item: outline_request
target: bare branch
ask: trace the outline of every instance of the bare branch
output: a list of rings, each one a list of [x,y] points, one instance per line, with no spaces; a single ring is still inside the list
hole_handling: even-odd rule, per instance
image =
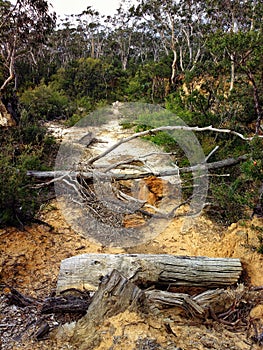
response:
[[[13,5],[13,6],[6,15],[2,18],[1,19],[0,25],[0,29],[6,24],[6,20],[10,17],[15,10],[16,10],[18,4],[17,1],[15,5]]]
[[[110,173],[112,179],[121,180],[125,180],[138,179],[147,177],[151,176],[164,177],[169,176],[176,175],[184,173],[188,173],[208,169],[206,170],[215,169],[236,165],[237,164],[248,159],[250,155],[243,155],[237,158],[230,158],[223,160],[215,162],[209,163],[204,163],[188,167],[178,168],[156,172],[144,172],[137,174],[120,174]],[[74,177],[80,176],[86,179],[92,179],[94,175],[92,171],[88,172],[82,172],[66,171],[46,171],[45,172],[39,171],[28,171],[26,175],[38,178],[51,178],[56,177],[55,181],[59,181],[61,176],[63,177],[66,176],[71,175]],[[101,177],[104,175],[101,173]]]
[[[5,88],[9,83],[9,82],[13,80],[15,76],[14,63],[15,65],[15,53],[17,37],[15,34],[13,46],[9,53],[10,55],[10,59],[8,59],[9,63],[9,75],[7,79],[5,80],[0,88],[0,91],[3,91]]]
[[[122,161],[119,162],[111,165],[107,167],[104,171],[105,173],[111,171],[109,170],[115,169],[123,165],[126,165],[137,162],[143,162],[138,158],[129,158],[129,159]],[[141,167],[136,167],[139,168]]]
[[[32,188],[36,189],[44,187],[52,184],[57,181],[62,181],[64,178],[65,177],[69,175],[71,173],[66,173],[62,175],[59,177],[55,177],[54,175],[54,179],[50,180],[50,181],[39,184],[36,185],[32,187]],[[46,176],[49,177],[51,176]]]
[[[210,157],[219,149],[219,146],[216,146],[208,155],[205,159],[206,163]]]
[[[186,126],[182,126],[178,125],[180,126],[165,126],[152,129],[136,133],[126,138],[124,138],[120,140],[102,153],[90,159],[89,158],[88,165],[92,164],[105,156],[110,153],[124,143],[126,143],[136,138],[146,136],[150,134],[153,134],[162,131],[173,131],[177,130],[188,131],[198,131],[196,132],[209,131],[222,133],[226,133],[234,135],[246,141],[250,141],[255,137],[246,137],[240,133],[237,132],[229,129],[225,129],[213,128],[213,126],[212,125],[204,127],[200,127],[196,126],[194,127]],[[257,137],[259,137],[263,138],[263,134]]]

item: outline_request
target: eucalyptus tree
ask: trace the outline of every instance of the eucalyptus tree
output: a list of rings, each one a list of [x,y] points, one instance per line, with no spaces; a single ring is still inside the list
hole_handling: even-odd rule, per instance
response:
[[[166,0],[161,2],[157,0],[153,0],[147,1],[143,0],[139,0],[137,5],[132,7],[130,11],[136,16],[145,20],[149,26],[154,27],[162,41],[162,43],[167,54],[172,50],[173,56],[171,79],[172,83],[175,83],[181,73],[184,73],[189,70],[193,70],[202,56],[202,49],[204,45],[203,34],[203,9],[200,3],[195,1],[189,0],[178,1],[172,0]]]
[[[76,28],[76,23],[69,18],[71,17],[66,17],[58,23],[57,27],[49,37],[48,44],[45,48],[45,55],[46,59],[49,58],[50,63],[54,61],[58,70],[61,67],[66,66],[70,61],[78,59],[84,57],[89,57],[90,51],[86,41],[85,35]]]
[[[82,46],[83,38],[76,35],[76,28],[73,26],[71,21],[68,18],[62,22],[57,30],[53,32],[50,37],[49,41],[53,48],[58,60],[61,64],[63,66],[71,60],[79,58],[83,56],[83,44]]]
[[[112,16],[108,16],[106,22],[113,28],[108,38],[108,42],[112,51],[111,54],[116,56],[120,59],[122,68],[124,71],[127,69],[128,61],[130,56],[132,43],[133,43],[134,29],[135,25],[132,23],[127,11],[121,4],[116,13]]]
[[[247,0],[243,1],[231,0],[224,0],[222,3],[214,0],[209,0],[205,2],[206,10],[206,18],[209,25],[209,34],[207,47],[215,66],[221,70],[225,76],[229,75],[229,87],[230,97],[236,96],[236,104],[239,115],[243,115],[244,120],[252,122],[256,118],[255,132],[259,133],[262,119],[263,85],[263,27],[262,23],[263,15],[263,4],[261,0]]]
[[[16,65],[19,59],[26,56],[34,62],[35,59],[34,54],[38,51],[40,46],[46,42],[48,36],[54,28],[55,22],[55,14],[50,14],[49,11],[48,2],[44,0],[17,0],[13,5],[8,1],[0,0],[0,52],[3,74],[0,89],[0,109],[2,120],[2,124],[11,124],[14,122],[10,114],[7,110],[3,102],[3,98],[8,88],[13,81],[14,83],[13,88],[16,89],[18,84],[16,70]]]
[[[132,43],[132,57],[135,62],[144,64],[150,61],[157,63],[165,55],[169,55],[163,43],[162,39],[156,30],[156,28],[149,23],[142,21],[137,21],[136,26],[134,29],[134,39]]]
[[[76,31],[83,39],[86,46],[86,50],[88,50],[88,57],[95,58],[99,58],[101,54],[102,48],[102,43],[105,37],[99,35],[102,29],[102,25],[103,19],[99,12],[95,10],[89,5],[83,12],[75,16],[77,24]]]
[[[262,0],[245,0],[241,1],[237,0],[225,0],[220,2],[213,0],[206,0],[204,4],[206,8],[206,18],[209,25],[209,31],[212,42],[213,50],[211,51],[215,60],[220,61],[224,60],[230,62],[230,84],[229,91],[233,90],[235,82],[236,69],[240,61],[240,48],[241,50],[239,34],[242,33],[250,33],[259,30],[261,26],[262,14]],[[247,45],[247,40],[245,40],[244,45]],[[254,41],[255,37],[251,40]]]

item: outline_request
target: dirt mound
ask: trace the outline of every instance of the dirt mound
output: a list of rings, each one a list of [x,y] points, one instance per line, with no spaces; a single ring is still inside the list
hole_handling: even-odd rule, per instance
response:
[[[39,218],[52,225],[53,229],[44,225],[33,225],[22,230],[8,228],[0,230],[1,270],[1,282],[2,288],[6,285],[12,286],[26,295],[38,298],[43,298],[54,292],[61,260],[71,256],[83,253],[164,253],[178,255],[207,256],[214,257],[237,257],[241,259],[245,272],[242,282],[249,286],[263,286],[263,255],[258,253],[256,249],[259,245],[258,237],[263,228],[263,219],[255,218],[251,221],[242,221],[225,229],[215,224],[203,216],[199,217],[187,232],[181,232],[183,218],[174,219],[161,234],[151,241],[143,245],[127,249],[109,248],[91,242],[74,232],[61,216],[55,202],[43,208]],[[263,330],[263,322],[262,307],[260,303],[250,313],[251,324],[246,327],[239,333],[232,332],[227,326],[209,319],[203,324],[184,315],[183,317],[173,309],[167,310],[160,315],[148,316],[128,312],[109,318],[100,328],[104,339],[97,349],[175,349],[191,350],[196,349],[257,349],[257,345],[252,343],[251,336],[255,335],[255,331],[252,325],[255,321],[260,335]],[[2,289],[1,305],[4,310],[1,321],[2,349],[64,349],[63,345],[53,344],[51,340],[36,342],[29,337],[30,332],[24,332],[25,337],[17,337],[21,326],[29,318],[26,309],[6,305],[4,293]],[[34,319],[28,329],[34,325]],[[20,323],[15,322],[18,318]]]

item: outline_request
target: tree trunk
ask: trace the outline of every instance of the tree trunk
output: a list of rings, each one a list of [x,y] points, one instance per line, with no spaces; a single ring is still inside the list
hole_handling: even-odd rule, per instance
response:
[[[106,254],[84,254],[63,260],[61,264],[57,285],[57,294],[72,288],[92,291],[96,290],[100,282],[101,277],[110,273],[115,269],[137,285],[148,286],[156,284],[171,286],[187,286],[210,287],[217,287],[228,286],[236,283],[241,275],[242,269],[240,259],[198,257],[176,256],[165,254],[156,255],[138,254],[120,254],[116,255]]]
[[[173,49],[173,59],[172,66],[171,83],[172,85],[175,84],[176,80],[177,70],[177,53],[175,49]]]
[[[16,123],[11,115],[7,110],[4,104],[1,99],[1,95],[0,97],[0,127],[7,127],[16,125]]]
[[[258,135],[260,130],[262,119],[262,109],[260,101],[259,92],[259,90],[254,77],[253,73],[250,71],[248,71],[247,74],[250,82],[253,88],[253,92],[254,106],[257,116],[256,127],[255,134]]]
[[[234,89],[235,75],[235,65],[234,54],[230,54],[231,66],[231,74],[230,83],[229,92],[230,92]]]
[[[158,290],[153,290],[145,291],[145,294],[149,307],[157,307],[158,309],[175,308],[180,308],[184,310],[193,316],[199,316],[206,317],[211,307],[215,313],[221,313],[225,311],[230,308],[234,301],[237,294],[230,290],[220,289],[216,289],[214,290],[208,290],[201,293],[197,295],[193,296],[183,293],[176,293]]]
[[[113,270],[110,276],[105,276],[102,281],[98,290],[94,296],[85,316],[76,323],[74,323],[61,327],[57,334],[57,338],[61,340],[69,341],[71,346],[75,349],[83,350],[92,349],[100,343],[102,334],[99,331],[99,326],[105,319],[123,312],[127,309],[135,309],[139,304],[143,303],[145,296],[142,290],[141,290],[117,271]]]

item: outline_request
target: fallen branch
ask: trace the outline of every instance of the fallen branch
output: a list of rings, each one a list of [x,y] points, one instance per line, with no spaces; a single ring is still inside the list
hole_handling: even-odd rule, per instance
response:
[[[15,305],[21,307],[25,307],[30,306],[35,304],[39,304],[40,303],[36,300],[25,296],[15,289],[16,288],[11,287],[7,287],[7,289],[5,293],[6,296],[10,305]]]
[[[126,143],[136,138],[143,137],[149,135],[155,134],[161,131],[173,131],[177,130],[188,131],[198,131],[196,132],[209,131],[222,133],[226,133],[234,135],[246,141],[250,141],[256,136],[250,137],[246,137],[240,133],[233,131],[229,129],[223,129],[213,128],[212,126],[202,127],[178,126],[162,126],[164,127],[160,127],[136,133],[128,137],[122,139],[113,145],[102,153],[89,159],[88,164],[90,165],[110,153],[124,143]],[[261,135],[257,137],[263,137],[263,135],[261,136]]]
[[[50,297],[44,300],[41,311],[41,313],[45,314],[56,313],[85,313],[89,306],[91,301],[89,294],[85,293],[85,296],[79,297],[81,296],[69,295],[71,294],[63,296],[55,297]]]
[[[150,176],[163,177],[175,175],[186,173],[189,173],[202,170],[208,170],[221,168],[226,167],[233,166],[243,161],[249,160],[249,155],[243,155],[236,158],[230,158],[215,162],[209,163],[205,163],[192,166],[189,167],[177,168],[169,170],[149,172],[144,172],[136,174],[127,174],[109,173],[105,174],[101,172],[100,176],[102,179],[104,175],[108,179],[110,174],[110,178],[117,180],[127,180],[145,178]],[[55,178],[48,183],[49,184],[55,181],[60,181],[65,177],[70,176],[74,178],[79,177],[86,179],[93,179],[95,170],[89,172],[73,171],[35,171],[31,170],[27,172],[27,175],[36,178],[40,179],[51,178]]]

